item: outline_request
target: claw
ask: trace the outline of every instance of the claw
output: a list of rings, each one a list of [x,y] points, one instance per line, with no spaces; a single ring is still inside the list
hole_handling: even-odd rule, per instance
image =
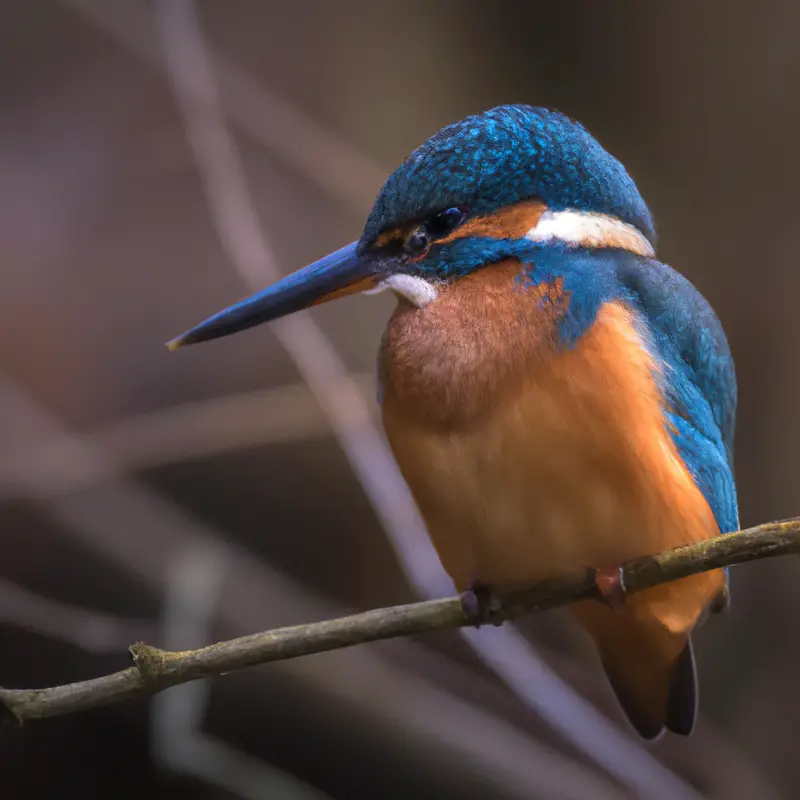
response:
[[[624,575],[622,565],[616,565],[611,567],[601,568],[595,570],[595,581],[597,589],[601,599],[615,612],[619,612],[624,608],[626,599],[626,589],[624,583]]]
[[[502,625],[503,619],[499,617],[502,606],[499,598],[493,594],[487,586],[475,583],[471,585],[466,591],[461,594],[461,605],[464,614],[471,624],[478,628],[483,624],[492,624],[496,626]]]

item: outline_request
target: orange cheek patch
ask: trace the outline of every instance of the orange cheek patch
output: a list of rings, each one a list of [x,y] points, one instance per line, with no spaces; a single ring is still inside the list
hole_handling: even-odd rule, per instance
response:
[[[537,223],[542,214],[547,210],[547,206],[539,200],[532,200],[499,209],[492,214],[473,218],[468,220],[447,236],[433,241],[437,244],[446,244],[461,238],[473,236],[502,239],[507,238],[523,238]],[[415,224],[398,227],[380,233],[375,240],[374,247],[383,248],[393,244],[403,243],[414,230],[419,226]]]
[[[512,238],[523,238],[537,223],[539,219],[547,208],[545,204],[537,200],[532,200],[499,209],[492,214],[470,219],[460,226],[445,238],[437,240],[436,244],[445,244],[463,238],[472,236],[501,239]]]
[[[395,228],[382,232],[376,238],[373,247],[380,248],[386,247],[394,243],[403,243],[415,226],[404,226]]]

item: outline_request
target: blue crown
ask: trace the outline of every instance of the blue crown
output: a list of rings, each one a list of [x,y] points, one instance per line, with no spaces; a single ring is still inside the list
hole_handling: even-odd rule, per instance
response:
[[[467,207],[472,214],[486,214],[524,200],[538,198],[554,210],[574,209],[608,214],[636,227],[655,245],[655,232],[651,215],[634,182],[621,163],[607,152],[581,124],[556,111],[524,105],[505,105],[466,118],[442,129],[414,151],[386,181],[369,216],[362,237],[362,243],[370,243],[380,232],[455,206]]]

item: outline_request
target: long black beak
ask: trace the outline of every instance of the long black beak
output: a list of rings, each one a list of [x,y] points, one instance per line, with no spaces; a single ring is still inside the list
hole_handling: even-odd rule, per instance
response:
[[[380,264],[376,261],[361,257],[355,252],[358,244],[354,242],[288,276],[269,287],[216,314],[167,343],[168,348],[173,351],[183,346],[223,337],[333,299],[373,288],[382,276]]]

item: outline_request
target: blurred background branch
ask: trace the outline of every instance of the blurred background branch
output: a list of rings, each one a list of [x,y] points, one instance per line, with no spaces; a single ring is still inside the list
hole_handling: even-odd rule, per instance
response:
[[[192,401],[127,417],[83,434],[83,441],[108,454],[119,467],[127,472],[144,471],[166,465],[213,457],[263,446],[287,444],[324,437],[330,433],[325,416],[306,384],[293,384],[274,388]],[[0,454],[0,500],[20,497],[19,488],[11,489],[13,476],[26,472],[37,496],[63,494],[90,487],[102,479],[102,474],[81,459],[78,452],[62,443],[47,440],[41,443],[9,448]],[[374,377],[353,376],[353,381],[366,399],[374,397]]]
[[[157,629],[150,621],[125,619],[49,598],[6,579],[0,579],[0,623],[19,627],[93,653],[119,652],[133,641],[152,640]]]

